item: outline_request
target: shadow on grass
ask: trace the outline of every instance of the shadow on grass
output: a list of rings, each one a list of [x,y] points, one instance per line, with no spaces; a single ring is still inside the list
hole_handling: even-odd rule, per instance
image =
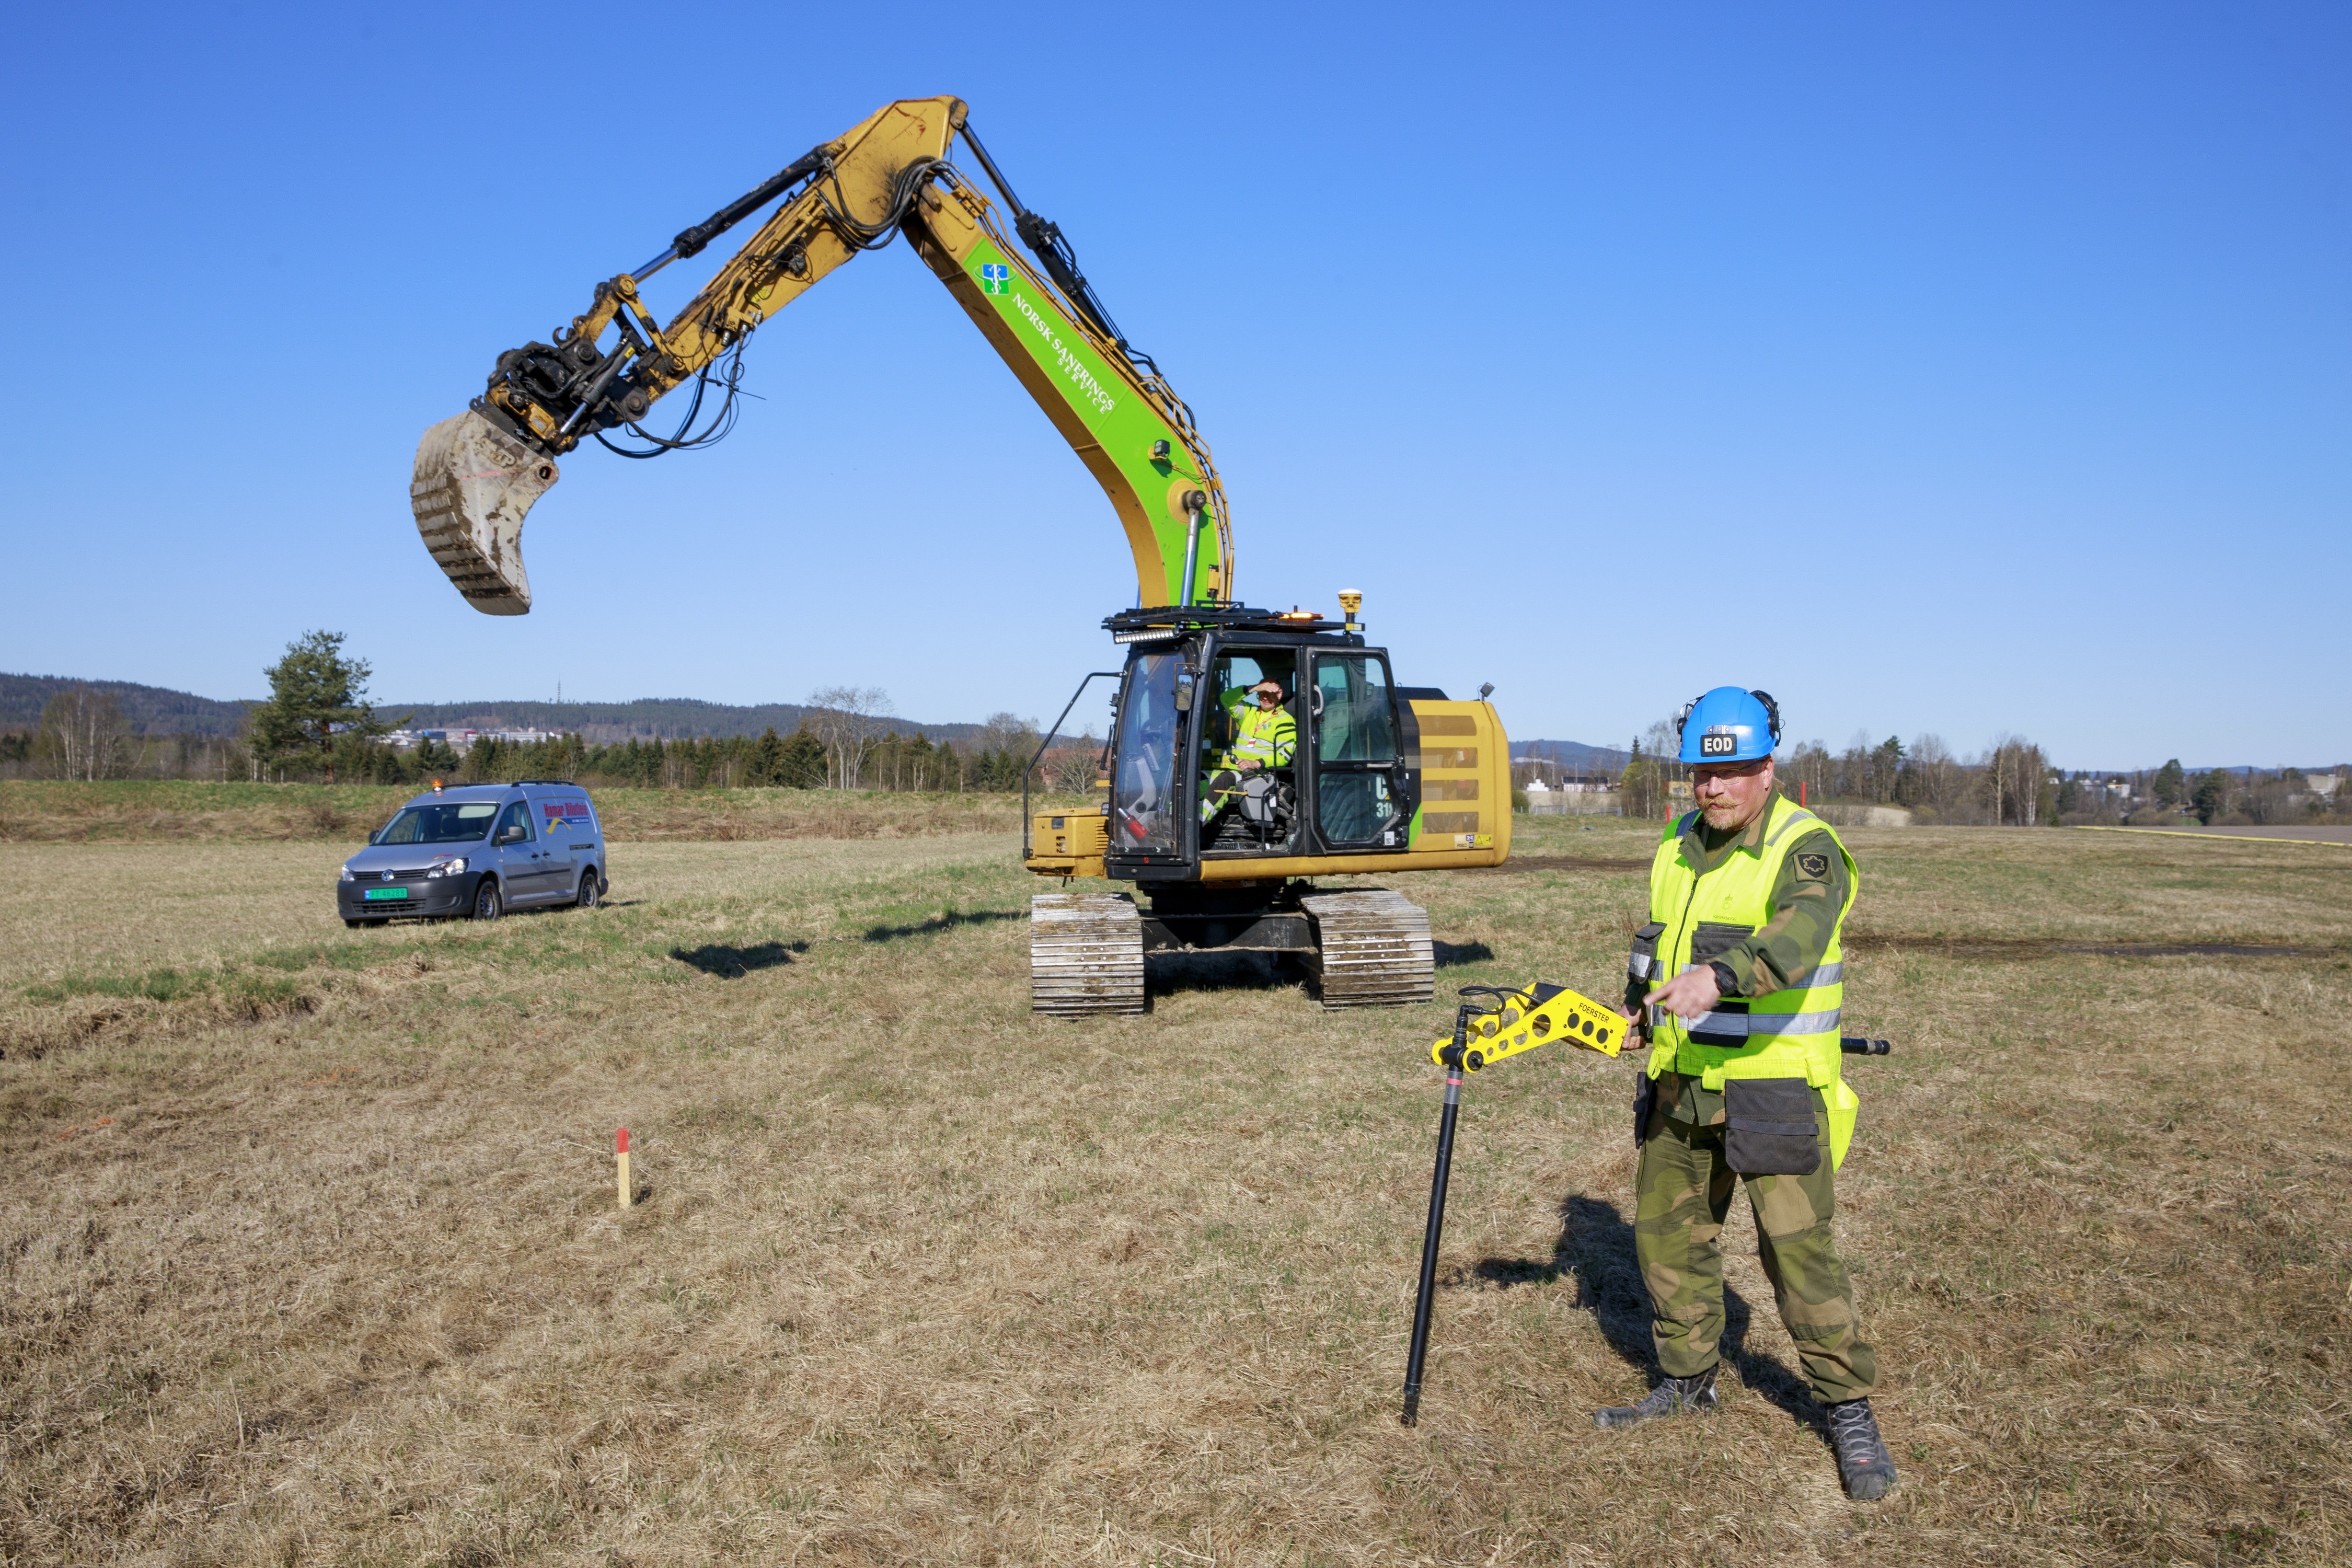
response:
[[[1284,954],[1250,952],[1156,952],[1146,956],[1146,997],[1188,992],[1262,991],[1294,989],[1301,984],[1304,973]]]
[[[1562,1227],[1549,1260],[1486,1257],[1470,1271],[1477,1278],[1503,1289],[1572,1277],[1578,1284],[1578,1305],[1591,1310],[1609,1344],[1630,1366],[1647,1372],[1657,1370],[1651,1337],[1651,1307],[1637,1258],[1633,1228],[1612,1203],[1573,1194],[1560,1205]],[[1805,1382],[1776,1358],[1748,1350],[1744,1342],[1755,1314],[1747,1300],[1727,1284],[1725,1290],[1726,1323],[1719,1353],[1735,1370],[1742,1384],[1801,1422],[1819,1426],[1822,1418]]]
[[[868,942],[880,942],[940,933],[965,926],[985,925],[1005,921],[1028,918],[1028,910],[982,910],[962,911],[950,910],[920,921],[893,926],[877,925],[866,928],[860,939]]]
[[[692,950],[674,947],[667,955],[708,974],[722,978],[742,977],[752,972],[788,964],[795,953],[806,952],[806,942],[785,943],[771,942],[746,947],[720,944],[707,944]]]
[[[1492,949],[1483,942],[1475,941],[1464,943],[1454,943],[1435,940],[1433,943],[1434,968],[1444,968],[1493,962],[1496,956]]]

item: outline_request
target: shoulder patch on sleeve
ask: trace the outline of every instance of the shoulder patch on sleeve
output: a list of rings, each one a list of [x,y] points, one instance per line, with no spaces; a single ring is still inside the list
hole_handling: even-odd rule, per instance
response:
[[[1826,880],[1829,869],[1829,858],[1827,855],[1814,852],[1801,852],[1792,856],[1800,879],[1814,880]]]

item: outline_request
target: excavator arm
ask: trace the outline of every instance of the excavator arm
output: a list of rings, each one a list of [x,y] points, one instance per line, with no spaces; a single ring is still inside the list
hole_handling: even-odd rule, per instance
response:
[[[730,420],[741,345],[753,331],[838,267],[904,233],[1103,487],[1127,535],[1143,605],[1191,605],[1233,598],[1233,553],[1224,497],[1208,449],[1186,408],[1148,357],[1129,348],[1083,276],[1058,228],[1022,206],[968,126],[961,100],[940,98],[896,101],[690,228],[646,266],[598,284],[589,309],[553,337],[501,353],[484,394],[463,414],[428,428],[416,453],[411,506],[427,549],[467,601],[488,614],[523,615],[531,601],[519,539],[526,512],[561,475],[555,461],[586,440],[625,431],[649,446],[614,448],[639,458],[706,443]],[[639,289],[652,275],[779,200],[775,210],[665,326],[648,313]],[[994,205],[948,158],[960,134],[1003,197],[1037,265],[1019,255],[998,222]],[[692,384],[691,405],[675,437],[653,436],[642,425],[659,398]],[[688,432],[714,388],[727,403],[700,437]]]

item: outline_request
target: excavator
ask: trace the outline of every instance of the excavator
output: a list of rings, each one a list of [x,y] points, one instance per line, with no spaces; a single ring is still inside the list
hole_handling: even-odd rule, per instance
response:
[[[1508,743],[1486,687],[1473,701],[1397,681],[1386,649],[1368,644],[1358,592],[1339,592],[1340,615],[1254,608],[1238,600],[1225,491],[1193,416],[1150,356],[1130,345],[1087,279],[1061,228],[1024,205],[971,128],[963,100],[940,97],[895,101],[690,227],[646,264],[596,285],[588,310],[551,336],[500,353],[480,397],[425,433],[415,459],[411,506],[426,550],[468,603],[488,615],[525,615],[532,603],[520,543],[525,516],[586,439],[634,458],[708,446],[733,426],[744,342],[758,327],[851,258],[905,237],[1107,492],[1135,563],[1137,604],[1102,621],[1124,663],[1085,678],[1117,679],[1096,802],[1086,810],[1024,811],[1024,864],[1062,887],[1032,899],[1032,1006],[1067,1017],[1143,1011],[1146,954],[1181,951],[1287,954],[1307,968],[1324,1007],[1417,1003],[1433,997],[1433,946],[1425,912],[1392,890],[1358,886],[1319,890],[1312,879],[1495,866],[1509,852]],[[1296,724],[1290,755],[1239,782],[1216,771],[1246,692],[1270,680]],[[641,293],[648,279],[772,205],[774,209],[667,323],[656,321]],[[686,416],[668,436],[646,428],[654,403],[688,386]],[[959,138],[1009,213],[1017,249],[992,199],[949,158]],[[1131,890],[1070,890],[1074,879],[1130,884]]]

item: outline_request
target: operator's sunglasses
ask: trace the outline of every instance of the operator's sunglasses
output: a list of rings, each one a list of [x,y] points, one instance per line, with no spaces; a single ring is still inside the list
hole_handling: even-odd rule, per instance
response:
[[[1773,760],[1768,757],[1735,763],[1706,763],[1695,765],[1694,779],[1750,776],[1759,773]]]

